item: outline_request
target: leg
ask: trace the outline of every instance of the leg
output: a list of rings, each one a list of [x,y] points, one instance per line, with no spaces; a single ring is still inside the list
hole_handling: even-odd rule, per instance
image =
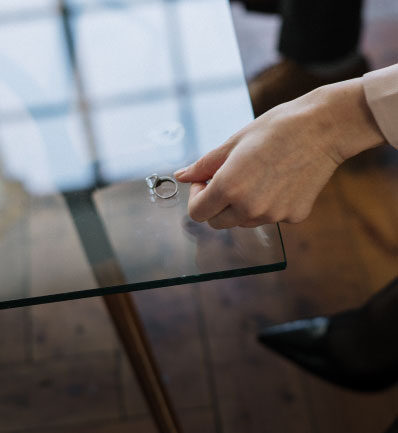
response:
[[[282,26],[279,43],[279,47],[283,60],[275,66],[266,69],[250,82],[249,89],[255,115],[258,116],[277,105],[294,99],[320,86],[361,76],[369,70],[366,60],[357,53],[361,27],[361,12],[362,0],[353,0],[349,2],[342,0],[279,0],[279,10],[282,17]]]
[[[337,61],[357,51],[361,27],[361,14],[362,0],[283,0],[281,4],[282,24],[279,45],[279,50],[283,56],[299,63],[317,63]]]
[[[178,433],[182,431],[163,383],[138,313],[135,307],[132,296],[127,293],[104,296],[104,301],[121,341],[130,361],[147,402],[152,415],[160,433]],[[121,270],[115,259],[104,228],[97,214],[91,197],[92,191],[82,192],[76,193],[65,193],[64,197],[68,206],[88,260],[92,268],[95,278],[100,286],[111,286],[126,283]]]
[[[248,10],[269,13],[278,13],[282,18],[282,26],[279,43],[279,50],[283,56],[301,63],[318,63],[324,61],[331,61],[345,57],[348,53],[357,51],[361,29],[361,13],[363,0],[353,0],[349,1],[341,0],[242,0]]]
[[[137,378],[158,428],[160,433],[178,433],[182,431],[179,425],[178,421],[163,383],[140,319],[131,294],[123,293],[124,294],[109,295],[103,297],[105,304],[125,350],[128,356]]]

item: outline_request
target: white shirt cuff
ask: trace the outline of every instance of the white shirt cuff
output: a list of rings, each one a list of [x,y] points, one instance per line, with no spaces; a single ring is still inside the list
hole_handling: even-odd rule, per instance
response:
[[[389,143],[393,146],[398,149],[398,63],[391,66],[365,74],[363,78],[363,83],[365,95],[368,104],[381,131]]]

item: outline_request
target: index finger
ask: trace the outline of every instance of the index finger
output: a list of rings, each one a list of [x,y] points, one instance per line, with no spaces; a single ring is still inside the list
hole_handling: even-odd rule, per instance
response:
[[[191,186],[190,195],[188,205],[189,214],[192,219],[198,222],[206,221],[221,212],[228,204],[224,196],[220,191],[216,183],[212,180],[208,184],[204,183],[193,183]]]

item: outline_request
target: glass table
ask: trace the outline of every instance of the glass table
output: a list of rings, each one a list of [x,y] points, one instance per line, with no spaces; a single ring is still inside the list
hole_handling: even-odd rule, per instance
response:
[[[160,431],[179,431],[136,311],[128,292],[207,280],[281,270],[287,265],[278,224],[251,229],[212,230],[207,224],[197,224],[187,217],[188,185],[180,185],[177,195],[166,200],[156,196],[144,180],[152,174],[169,175],[219,145],[253,118],[228,5],[225,0],[2,0],[0,6],[0,193],[0,309],[97,296],[103,296],[158,423]]]
[[[152,194],[144,178],[154,173],[170,175],[175,169],[185,166],[221,143],[253,118],[228,7],[223,0],[156,1],[120,0],[73,0],[62,2],[50,0],[14,0],[0,4],[0,153],[0,308],[5,308],[166,286],[284,269],[286,262],[278,226],[217,231],[189,220],[186,214],[188,186],[179,184],[179,194],[165,201]],[[123,282],[108,277],[101,284],[93,275],[93,267],[106,275],[111,262],[122,270]]]

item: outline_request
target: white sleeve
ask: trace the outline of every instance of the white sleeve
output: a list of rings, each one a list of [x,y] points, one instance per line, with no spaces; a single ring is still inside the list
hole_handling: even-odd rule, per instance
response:
[[[393,146],[398,149],[398,63],[391,66],[368,73],[364,75],[363,80],[365,95],[369,106],[380,129],[388,142]]]

